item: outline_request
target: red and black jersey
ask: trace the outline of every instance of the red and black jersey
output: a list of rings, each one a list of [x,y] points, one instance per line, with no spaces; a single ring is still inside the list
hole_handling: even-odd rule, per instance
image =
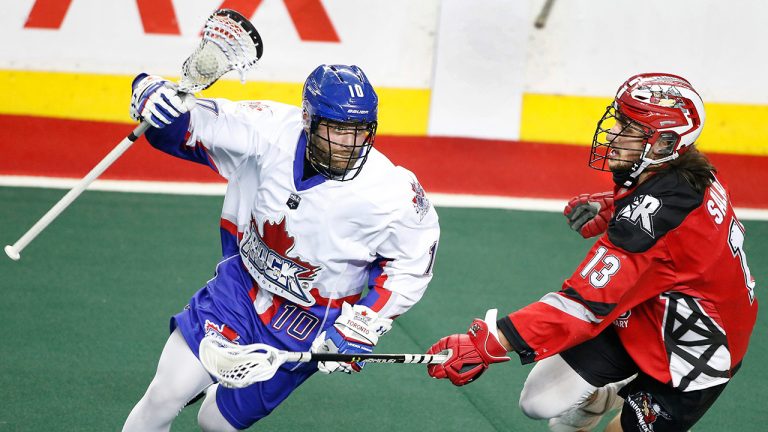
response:
[[[757,313],[757,303],[754,292],[755,283],[749,271],[744,250],[744,228],[735,216],[726,189],[716,180],[704,192],[697,192],[674,169],[654,175],[636,187],[616,196],[615,211],[607,232],[599,239],[571,277],[564,282],[561,291],[547,294],[538,301],[499,320],[499,327],[525,363],[546,358],[594,337],[609,325],[613,324],[625,348],[641,370],[654,378],[684,391],[698,390],[726,382],[744,357]]]

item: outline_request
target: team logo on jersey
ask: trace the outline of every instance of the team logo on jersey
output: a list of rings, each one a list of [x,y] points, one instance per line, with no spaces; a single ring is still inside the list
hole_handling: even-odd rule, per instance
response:
[[[412,186],[412,190],[415,194],[412,200],[415,209],[421,221],[429,211],[431,205],[430,201],[426,198],[424,189],[422,187],[417,181],[412,181],[411,186]]]
[[[654,401],[652,395],[646,392],[638,392],[628,397],[627,402],[633,409],[638,420],[639,429],[645,432],[654,432],[653,424],[661,417],[667,420],[672,420],[671,415],[665,411],[661,405]]]
[[[285,217],[276,223],[266,220],[263,225],[263,234],[260,234],[257,223],[253,217],[241,241],[240,250],[242,260],[251,275],[260,287],[302,306],[312,306],[316,301],[310,293],[312,284],[321,268],[303,260],[297,256],[293,257],[289,256],[295,245],[294,237],[290,236],[286,228]]]
[[[616,220],[626,220],[635,225],[639,224],[641,229],[654,238],[653,217],[661,209],[662,203],[659,199],[650,195],[640,195],[632,199],[631,203],[620,210],[617,214]]]

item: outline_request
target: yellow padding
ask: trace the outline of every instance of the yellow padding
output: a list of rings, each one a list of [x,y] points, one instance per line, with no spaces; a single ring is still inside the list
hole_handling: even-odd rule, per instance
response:
[[[9,114],[85,120],[132,123],[128,113],[132,76],[0,70],[0,92],[4,97],[0,99],[0,114]],[[378,88],[377,92],[380,98],[379,119],[379,133],[391,135],[426,135],[430,96],[430,89]],[[242,86],[238,80],[222,80],[201,94],[206,97],[222,97],[236,100],[245,99],[271,100],[299,105],[301,101],[302,83],[249,82]]]
[[[520,135],[521,140],[583,145],[591,144],[597,123],[605,111],[606,106],[611,102],[611,97],[588,97],[534,94],[524,94]],[[760,155],[768,155],[768,105],[747,105],[716,103],[706,103],[705,107],[706,113],[706,121],[704,130],[698,141],[699,148],[706,152]]]
[[[0,70],[0,113],[46,117],[131,123],[128,113],[129,88],[133,76]],[[523,101],[520,138],[526,141],[589,145],[597,122],[610,102],[610,97],[590,97],[532,94],[524,94]],[[768,105],[706,103],[707,123],[698,144],[703,151],[741,154],[768,155]],[[430,89],[381,88],[377,89],[380,98],[379,132],[383,134],[423,136],[427,134],[430,97]],[[301,83],[249,82],[244,85],[235,80],[222,80],[202,94],[208,97],[224,97],[232,99],[262,99],[294,104],[300,103]]]

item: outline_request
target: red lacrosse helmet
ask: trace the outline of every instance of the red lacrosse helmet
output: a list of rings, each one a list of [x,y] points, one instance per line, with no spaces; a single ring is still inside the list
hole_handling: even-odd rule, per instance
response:
[[[705,117],[703,101],[687,80],[675,75],[660,73],[646,73],[632,76],[620,87],[612,104],[608,106],[598,125],[594,136],[589,166],[598,170],[607,171],[613,142],[627,130],[640,131],[644,140],[644,145],[639,158],[634,160],[625,185],[630,186],[647,166],[662,164],[675,159],[685,152],[698,138],[703,128]],[[610,131],[617,121],[621,124],[621,132]]]

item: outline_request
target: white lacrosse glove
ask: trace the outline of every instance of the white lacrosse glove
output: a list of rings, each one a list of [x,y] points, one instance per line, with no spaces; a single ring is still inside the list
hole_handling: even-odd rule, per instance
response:
[[[130,108],[130,116],[137,121],[144,120],[156,128],[162,128],[171,123],[183,114],[189,111],[184,99],[194,96],[183,93],[179,93],[177,84],[166,80],[159,76],[142,73],[134,78],[132,85],[132,94]]]
[[[379,317],[377,313],[363,305],[351,305],[345,302],[342,306],[342,313],[337,319],[333,327],[321,333],[313,344],[311,350],[316,353],[371,353],[379,338],[391,329],[393,320]],[[330,362],[318,362],[318,369],[324,373],[343,372],[349,374],[353,372],[359,372],[364,366],[365,362],[344,363]]]

